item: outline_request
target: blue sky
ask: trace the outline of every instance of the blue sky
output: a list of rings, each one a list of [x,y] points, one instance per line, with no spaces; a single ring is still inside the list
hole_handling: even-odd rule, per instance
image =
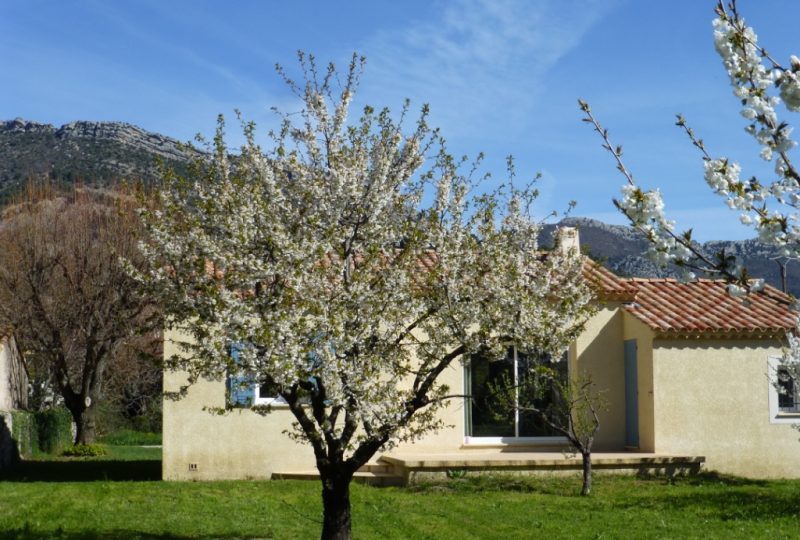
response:
[[[611,202],[623,181],[592,131],[580,121],[577,98],[588,100],[616,143],[623,144],[629,166],[643,187],[661,187],[670,217],[682,228],[693,227],[699,239],[744,238],[751,234],[703,183],[701,159],[674,124],[674,113],[683,113],[714,155],[731,155],[741,162],[746,174],[763,173],[766,179],[771,168],[759,160],[757,147],[743,131],[744,124],[712,42],[713,0],[672,0],[668,2],[637,0],[476,0],[379,2],[243,1],[237,2],[0,0],[0,119],[22,118],[59,125],[77,119],[124,121],[183,140],[212,131],[217,113],[230,115],[236,107],[266,130],[274,121],[270,106],[291,110],[298,105],[273,70],[276,61],[292,69],[298,48],[344,66],[354,50],[368,57],[358,100],[397,109],[407,96],[415,106],[430,103],[433,124],[440,126],[454,155],[487,153],[486,167],[502,180],[506,155],[514,154],[522,178],[542,171],[540,211],[563,210],[572,198],[579,203],[574,213],[623,224]],[[739,7],[771,53],[785,61],[791,53],[800,54],[795,22],[800,19],[800,3],[795,0],[740,0]]]

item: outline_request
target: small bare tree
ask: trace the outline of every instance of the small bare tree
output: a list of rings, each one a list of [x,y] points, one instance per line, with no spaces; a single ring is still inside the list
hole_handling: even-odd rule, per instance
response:
[[[39,365],[37,372],[50,374],[55,388],[72,414],[77,426],[76,443],[89,444],[95,439],[97,402],[112,359],[130,345],[136,336],[160,327],[158,311],[140,291],[121,261],[137,266],[144,264],[138,249],[141,227],[135,209],[139,204],[130,194],[74,188],[71,192],[59,193],[53,187],[30,185],[18,203],[5,210],[0,228],[0,322],[12,328],[27,361]]]
[[[557,369],[557,364],[546,360],[528,363],[528,369],[518,375],[516,382],[505,378],[493,387],[496,415],[506,415],[509,410],[522,415],[529,415],[539,424],[550,431],[565,436],[572,450],[581,455],[582,461],[583,482],[580,495],[585,496],[591,494],[592,482],[592,449],[595,437],[600,425],[599,412],[605,409],[606,405],[603,397],[588,372],[583,372],[575,376],[569,377],[564,370]]]

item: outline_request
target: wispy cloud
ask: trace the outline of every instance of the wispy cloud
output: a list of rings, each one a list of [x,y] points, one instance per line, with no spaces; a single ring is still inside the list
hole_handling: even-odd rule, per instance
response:
[[[615,2],[590,0],[570,3],[551,0],[459,0],[441,4],[434,18],[374,35],[365,45],[370,65],[365,85],[371,94],[397,103],[406,96],[416,103],[429,102],[432,106],[435,121],[449,133],[459,136],[478,131],[484,136],[494,128],[520,127],[547,83],[547,71],[576,46],[586,33]]]
[[[213,61],[206,56],[199,54],[189,46],[176,40],[168,39],[151,31],[146,27],[129,22],[121,8],[112,4],[94,3],[94,13],[98,16],[103,17],[109,24],[113,24],[118,30],[127,34],[139,44],[162,51],[163,55],[168,56],[184,64],[192,66],[200,73],[205,73],[226,83],[245,95],[257,96],[263,94],[262,86],[240,72],[236,72],[225,65]]]

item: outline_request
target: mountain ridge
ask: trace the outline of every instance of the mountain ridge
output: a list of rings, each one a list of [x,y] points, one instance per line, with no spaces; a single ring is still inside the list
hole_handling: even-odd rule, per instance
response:
[[[105,122],[77,121],[58,126],[18,118],[0,122],[0,203],[6,202],[22,187],[29,177],[46,178],[56,183],[69,184],[79,182],[89,185],[104,187],[123,180],[138,181],[153,185],[159,181],[160,175],[157,159],[180,173],[185,171],[190,160],[200,155],[199,151],[170,137],[149,131],[125,122]],[[674,269],[658,269],[644,254],[649,244],[642,235],[629,226],[608,224],[590,218],[568,217],[556,224],[548,224],[543,227],[539,240],[542,246],[552,245],[552,234],[557,226],[573,226],[579,229],[581,242],[588,254],[621,276],[668,277],[677,275]],[[770,284],[781,290],[780,266],[773,259],[779,258],[778,250],[754,240],[718,240],[699,244],[707,253],[714,254],[722,249],[741,258],[751,275],[764,278]],[[800,297],[800,268],[794,263],[788,265],[788,291]]]
[[[567,217],[557,223],[544,225],[539,237],[540,245],[550,248],[553,244],[553,233],[557,227],[568,226],[577,228],[582,249],[593,258],[601,262],[612,271],[623,277],[677,277],[678,273],[676,268],[658,268],[645,254],[649,245],[647,239],[632,227],[623,225],[611,225],[591,218],[577,217]],[[740,259],[753,277],[764,278],[771,286],[783,291],[780,261],[786,262],[786,258],[782,257],[779,248],[762,243],[755,239],[744,240],[714,240],[696,244],[704,253],[711,257],[723,250],[728,254],[733,255]],[[787,292],[800,297],[800,261],[792,261],[786,264],[787,280]]]
[[[152,184],[159,179],[157,160],[181,171],[198,152],[170,137],[151,132],[125,122],[103,122],[77,121],[58,126],[18,118],[0,122],[0,200],[6,200],[30,178],[46,178],[57,183],[83,182],[92,185],[105,185],[123,180]]]

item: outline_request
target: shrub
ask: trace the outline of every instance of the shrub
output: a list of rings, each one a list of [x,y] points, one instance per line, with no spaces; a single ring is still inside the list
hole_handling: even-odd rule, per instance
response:
[[[53,454],[58,453],[63,449],[72,444],[72,417],[68,410],[61,408],[56,408],[34,413],[39,448],[41,451]]]
[[[109,396],[105,396],[103,401],[98,404],[97,417],[97,428],[101,437],[111,436],[121,431],[146,432],[157,433],[161,432],[161,406],[159,393],[158,398],[150,397],[144,411],[133,414],[121,404]]]
[[[106,450],[102,445],[94,444],[76,444],[63,450],[63,456],[76,457],[93,457],[106,455]]]
[[[12,421],[11,436],[16,442],[20,456],[29,456],[38,451],[38,439],[34,414],[26,411],[16,410],[10,411]]]
[[[55,454],[60,453],[62,449],[72,443],[72,418],[69,412],[63,408],[56,408],[43,411],[33,412],[15,410],[10,412],[12,419],[11,437],[15,440],[21,456],[31,456],[41,452]]]

